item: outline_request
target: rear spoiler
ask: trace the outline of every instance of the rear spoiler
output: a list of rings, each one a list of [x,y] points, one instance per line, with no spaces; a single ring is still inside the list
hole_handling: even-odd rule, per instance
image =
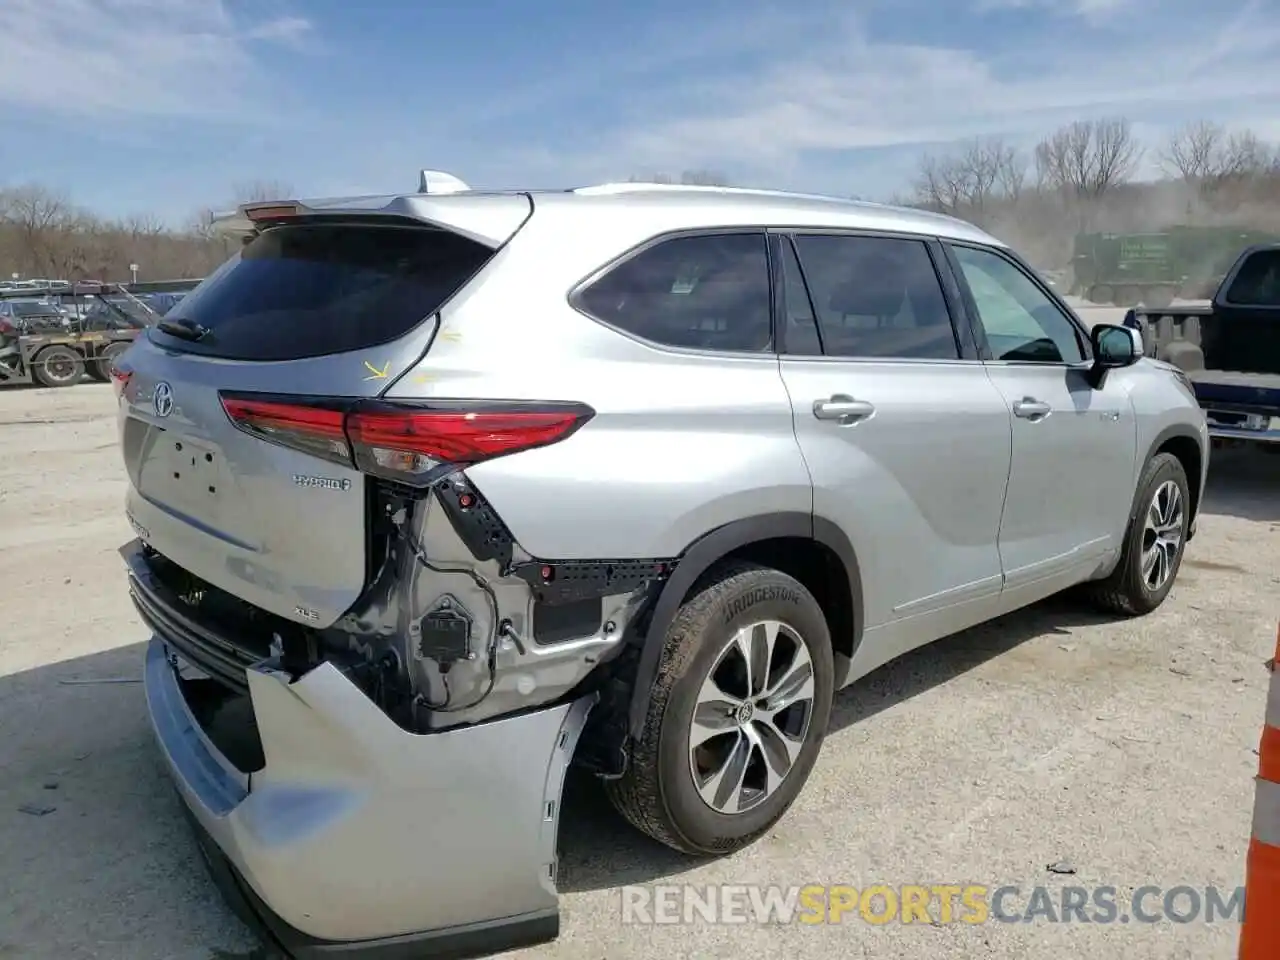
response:
[[[417,193],[329,198],[265,200],[242,204],[234,210],[212,215],[210,227],[216,234],[246,242],[265,226],[286,222],[295,218],[332,215],[395,218],[401,220],[416,220],[463,236],[494,248],[506,242],[532,214],[532,199],[528,194],[516,192],[481,192],[473,190],[459,178],[442,171],[421,170]]]

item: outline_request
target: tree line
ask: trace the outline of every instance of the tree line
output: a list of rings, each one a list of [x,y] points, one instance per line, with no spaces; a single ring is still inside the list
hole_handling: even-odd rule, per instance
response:
[[[179,279],[204,277],[229,256],[235,244],[212,230],[213,209],[200,209],[182,226],[173,228],[148,213],[119,219],[105,219],[73,203],[70,198],[35,183],[0,189],[0,282],[17,274],[21,279],[125,281],[131,278],[131,265],[139,266],[138,279]],[[224,208],[230,209],[240,203],[291,196],[293,188],[277,181],[256,181],[235,185]]]
[[[1188,123],[1157,144],[1142,144],[1127,118],[1074,121],[1055,130],[1026,150],[1001,137],[978,138],[921,156],[909,190],[890,201],[956,216],[976,223],[1013,244],[1044,269],[1058,267],[1069,261],[1073,235],[1088,230],[1127,232],[1162,229],[1174,224],[1232,225],[1280,232],[1280,149],[1246,129],[1233,129],[1205,119]],[[146,215],[108,221],[76,206],[70,199],[35,183],[0,190],[0,281],[16,273],[25,278],[126,280],[134,263],[142,280],[203,276],[228,257],[234,246],[211,229],[212,211],[200,210],[182,227],[172,227]],[[254,200],[278,199],[294,193],[286,183],[259,181],[235,186],[226,207]],[[729,185],[729,177],[715,170],[687,170],[678,175],[652,173],[631,180],[700,185]],[[1154,168],[1162,174],[1158,180],[1137,181],[1139,172]]]
[[[1112,118],[1075,122],[1059,128],[1025,151],[1000,138],[979,138],[960,144],[946,152],[923,155],[909,193],[897,201],[972,221],[1019,247],[1042,267],[1057,267],[1069,260],[1073,235],[1083,231],[1128,232],[1158,231],[1177,224],[1227,226],[1280,232],[1280,150],[1247,129],[1233,129],[1205,119],[1186,123],[1157,145],[1139,142],[1128,119]],[[1135,178],[1143,168],[1159,170],[1160,179],[1139,181]]]

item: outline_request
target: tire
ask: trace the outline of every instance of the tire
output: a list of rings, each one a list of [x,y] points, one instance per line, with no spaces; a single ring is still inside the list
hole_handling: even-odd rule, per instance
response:
[[[1115,290],[1114,305],[1124,307],[1131,307],[1136,306],[1140,298],[1140,292],[1138,288],[1131,286],[1121,286]]]
[[[109,382],[111,377],[111,370],[116,359],[128,349],[131,344],[124,342],[115,342],[105,347],[99,357],[89,364],[88,371],[91,377],[102,382]]]
[[[834,684],[834,663],[829,629],[820,606],[802,583],[779,571],[745,563],[731,563],[708,572],[694,588],[667,632],[642,734],[622,778],[604,782],[612,804],[636,828],[669,847],[691,855],[724,855],[750,845],[781,819],[806,783],[827,731]],[[700,793],[696,777],[703,772],[702,766],[745,747],[747,762],[745,785],[758,785],[765,761],[763,747],[780,747],[785,740],[760,714],[717,717],[725,732],[708,738],[694,755],[691,728],[700,694],[715,675],[727,689],[742,690],[736,669],[744,663],[734,638],[741,629],[766,622],[780,624],[773,656],[779,657],[795,645],[796,654],[807,653],[812,670],[808,709],[800,700],[777,714],[781,726],[799,720],[803,729],[791,728],[792,743],[801,745],[773,792],[735,791],[746,809],[728,813],[715,809]],[[789,677],[780,658],[773,679]]]
[[[1090,288],[1088,295],[1089,301],[1095,304],[1106,305],[1111,304],[1114,299],[1114,292],[1112,286],[1105,284],[1097,284]]]
[[[1167,287],[1151,287],[1144,292],[1144,305],[1149,308],[1160,310],[1166,309],[1170,307],[1174,299],[1173,290]]]
[[[44,348],[32,359],[32,376],[44,387],[67,387],[79,383],[85,375],[85,363],[81,354],[69,347],[55,344]]]
[[[1119,563],[1110,576],[1086,586],[1090,599],[1104,611],[1124,616],[1140,616],[1152,612],[1164,602],[1176,579],[1185,549],[1191,502],[1188,480],[1181,462],[1172,454],[1162,453],[1153,457],[1148,463],[1139,484],[1138,508],[1127,529]],[[1144,576],[1144,548],[1150,539],[1147,521],[1157,519],[1154,513],[1157,494],[1165,497],[1170,489],[1176,489],[1178,505],[1176,534],[1178,539],[1171,558],[1167,557],[1167,576],[1157,582]]]

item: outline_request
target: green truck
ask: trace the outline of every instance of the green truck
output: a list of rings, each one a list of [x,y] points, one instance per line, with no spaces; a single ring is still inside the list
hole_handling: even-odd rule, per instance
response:
[[[1095,303],[1129,307],[1140,305],[1158,308],[1170,306],[1174,299],[1208,299],[1244,248],[1280,241],[1280,234],[1234,227],[1212,227],[1179,225],[1158,232],[1121,234],[1103,233],[1079,233],[1074,240],[1071,293]]]

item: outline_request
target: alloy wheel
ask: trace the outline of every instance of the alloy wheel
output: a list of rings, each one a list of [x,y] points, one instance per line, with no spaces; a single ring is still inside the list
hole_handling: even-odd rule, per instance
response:
[[[796,763],[805,744],[813,712],[815,691],[813,663],[805,643],[792,627],[778,621],[761,621],[742,627],[731,638],[715,661],[700,689],[690,729],[690,765],[696,788],[704,802],[716,812],[729,815],[750,811],[775,793]]]
[[[1143,534],[1141,560],[1141,574],[1146,587],[1153,592],[1161,589],[1172,575],[1184,538],[1184,520],[1183,497],[1179,487],[1173,480],[1166,480],[1157,489],[1148,508]]]

